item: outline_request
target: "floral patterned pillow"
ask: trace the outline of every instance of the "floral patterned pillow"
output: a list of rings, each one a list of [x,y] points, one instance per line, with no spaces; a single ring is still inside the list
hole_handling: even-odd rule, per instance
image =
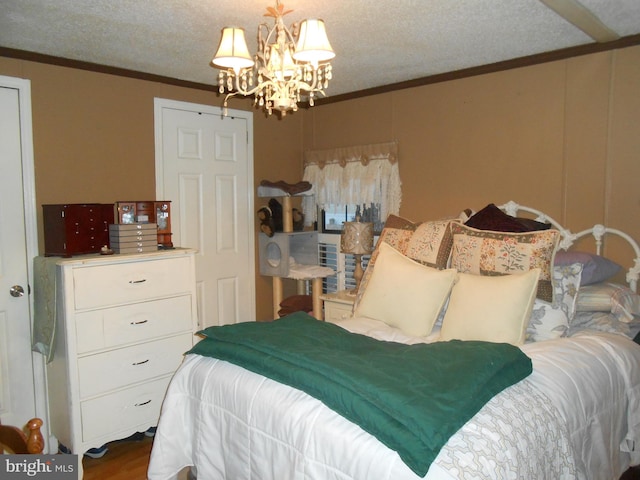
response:
[[[553,270],[553,286],[555,300],[553,304],[537,299],[534,304],[526,334],[526,342],[541,341],[563,337],[567,335],[571,322],[574,317],[576,309],[576,302],[580,285],[583,268],[582,264],[576,263],[571,265],[555,266]]]
[[[553,271],[554,306],[563,310],[570,323],[574,317],[576,311],[578,294],[580,288],[583,269],[583,264],[579,263],[561,266],[555,265]]]
[[[440,220],[417,223],[392,214],[388,217],[375,248],[369,260],[368,265],[361,282],[354,307],[358,305],[374,270],[381,243],[387,243],[407,257],[424,265],[440,269],[447,268],[452,243],[452,239],[449,224],[459,220]]]
[[[579,310],[570,326],[569,336],[579,332],[593,330],[623,335],[633,339],[631,332],[630,324],[620,321],[612,314],[608,312],[592,311],[581,312]]]
[[[490,276],[495,276],[526,272],[534,268],[540,268],[540,278],[538,284],[537,297],[542,300],[554,302],[554,295],[552,283],[552,273],[553,259],[560,237],[560,231],[553,229],[541,231],[518,233],[499,232],[479,230],[457,223],[451,223],[450,227],[453,237],[453,245],[451,255],[451,268],[456,268],[459,272]]]
[[[440,269],[446,268],[448,262],[452,244],[451,232],[449,226],[450,220],[438,220],[421,223],[417,226],[407,245],[405,255],[414,260],[425,265]]]
[[[534,342],[559,338],[565,336],[569,329],[569,321],[564,311],[560,308],[553,306],[549,303],[536,298],[532,311],[526,333],[526,342]]]

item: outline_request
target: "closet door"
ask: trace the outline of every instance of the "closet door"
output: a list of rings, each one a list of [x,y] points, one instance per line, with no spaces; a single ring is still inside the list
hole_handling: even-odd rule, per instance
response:
[[[252,112],[230,111],[228,116],[222,116],[220,108],[156,99],[156,180],[158,200],[171,200],[173,244],[177,246],[197,249],[196,270],[200,327],[219,325],[255,320],[255,254],[254,237]]]
[[[8,85],[21,80],[0,76],[0,173],[0,259],[0,418],[3,423],[21,426],[36,414],[33,356],[31,350],[31,313],[29,289],[29,261],[26,232],[31,230],[26,226],[23,178],[23,157],[29,156],[31,134],[23,132],[23,128],[30,128],[30,111],[27,119],[25,110],[21,108],[21,103],[26,101],[21,95],[21,90]]]

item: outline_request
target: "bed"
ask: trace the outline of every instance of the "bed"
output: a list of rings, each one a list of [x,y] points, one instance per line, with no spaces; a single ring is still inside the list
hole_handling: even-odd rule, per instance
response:
[[[373,253],[355,301],[354,316],[336,325],[291,316],[271,323],[213,327],[187,356],[172,380],[165,397],[147,473],[151,480],[173,479],[188,466],[192,477],[203,479],[303,479],[307,480],[390,479],[617,479],[629,466],[640,464],[640,346],[632,340],[640,330],[640,297],[635,293],[640,272],[640,247],[628,234],[599,225],[575,234],[540,211],[511,202],[447,219],[418,223],[390,215]],[[601,256],[603,241],[611,235],[628,242],[632,258],[625,279],[619,283],[620,266]],[[421,384],[427,397],[398,397],[388,387],[388,380],[414,395]],[[572,245],[590,237],[596,252],[572,251]],[[380,363],[369,363],[369,351],[380,351]],[[479,377],[491,379],[489,383],[469,386]],[[401,400],[398,410],[388,410],[397,397]],[[467,418],[452,414],[451,409],[466,411]],[[364,403],[378,410],[364,413]],[[312,371],[298,374],[299,364]],[[384,388],[371,392],[379,380]],[[402,442],[388,432],[397,430]],[[429,424],[434,418],[445,423]]]

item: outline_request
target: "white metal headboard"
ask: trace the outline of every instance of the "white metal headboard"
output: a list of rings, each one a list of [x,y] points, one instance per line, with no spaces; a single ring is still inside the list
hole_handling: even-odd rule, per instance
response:
[[[549,223],[561,233],[561,239],[558,247],[566,251],[578,240],[583,237],[590,235],[595,239],[596,249],[596,253],[600,256],[604,236],[608,234],[616,235],[627,241],[631,246],[635,252],[635,256],[633,266],[629,268],[626,274],[626,280],[632,290],[637,292],[637,287],[640,276],[640,246],[631,236],[617,229],[606,227],[600,224],[597,224],[590,228],[577,233],[573,233],[564,227],[558,222],[544,213],[536,209],[520,205],[514,201],[510,201],[498,207],[503,210],[508,214],[515,217],[520,211],[530,213],[536,215],[535,220],[545,223]]]

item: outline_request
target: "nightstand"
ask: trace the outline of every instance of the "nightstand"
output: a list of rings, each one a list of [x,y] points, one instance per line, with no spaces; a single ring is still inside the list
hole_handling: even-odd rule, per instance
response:
[[[349,294],[347,290],[343,290],[337,292],[324,294],[320,296],[324,303],[324,319],[328,322],[333,323],[350,318],[352,314],[353,305],[356,298],[355,294]]]

